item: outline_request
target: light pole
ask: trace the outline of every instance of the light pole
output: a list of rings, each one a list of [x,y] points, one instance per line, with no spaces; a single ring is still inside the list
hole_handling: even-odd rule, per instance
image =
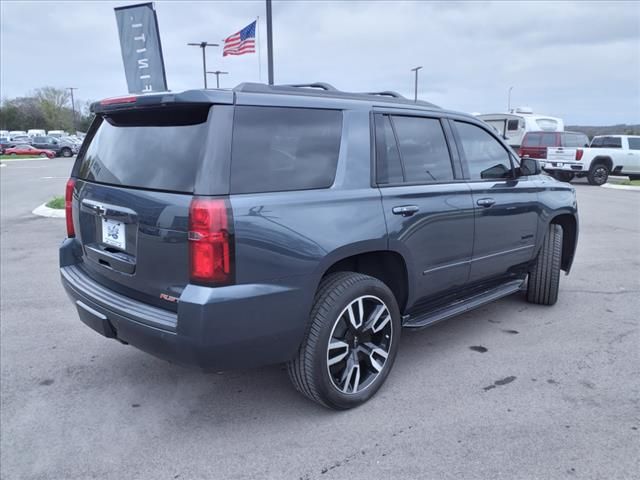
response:
[[[512,86],[510,86],[508,92],[508,108],[507,113],[511,113],[511,92],[514,87]]]
[[[268,84],[273,86],[274,82],[273,61],[273,46],[272,23],[272,5],[271,0],[266,0],[266,25],[267,29],[268,67]]]
[[[79,89],[76,87],[67,87],[67,88],[70,92],[72,104],[72,108],[73,116],[72,118],[73,122],[73,127],[74,131],[73,134],[75,135],[77,130],[76,123],[76,115],[74,97],[74,90]]]
[[[221,75],[228,74],[228,72],[221,71],[217,70],[218,71],[209,71],[205,73],[209,74],[213,74],[216,75],[216,88],[220,88],[219,80],[219,76]]]
[[[418,103],[417,102],[418,80],[418,71],[424,67],[421,66],[419,66],[412,69],[410,70],[414,72],[415,72],[414,94],[414,102]]]
[[[202,50],[203,70],[204,84],[204,88],[207,89],[206,63],[206,59],[205,52],[207,46],[219,46],[219,44],[217,44],[209,43],[205,41],[206,42],[194,43],[189,43],[186,45],[191,46],[197,46],[201,48]]]

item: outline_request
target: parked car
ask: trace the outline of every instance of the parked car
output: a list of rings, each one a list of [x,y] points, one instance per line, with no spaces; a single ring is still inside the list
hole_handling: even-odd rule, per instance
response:
[[[606,183],[610,174],[627,176],[633,180],[640,179],[640,136],[620,135],[594,136],[589,147],[583,148],[569,148],[559,149],[549,148],[546,160],[542,168],[558,178],[564,176],[563,180],[569,181],[576,177],[586,177],[590,185],[601,185]]]
[[[353,408],[370,398],[386,380],[398,351],[402,328],[422,328],[523,289],[531,303],[551,305],[557,301],[560,273],[571,269],[578,233],[575,188],[543,175],[536,159],[520,159],[490,127],[472,116],[442,109],[427,102],[414,102],[394,93],[358,94],[341,92],[328,85],[288,86],[243,84],[232,90],[201,90],[107,99],[91,107],[96,116],[66,187],[67,238],[60,247],[61,280],[82,321],[96,332],[174,362],[212,370],[286,362],[293,385],[308,398],[333,409]]]
[[[19,131],[15,130],[17,131],[10,131],[9,134],[9,138],[13,139],[12,140],[16,137],[28,137],[27,132],[23,131]]]
[[[49,136],[41,136],[33,138],[31,143],[34,147],[51,150],[55,152],[57,156],[70,157],[78,152],[78,146],[74,143],[60,138],[60,139]]]
[[[15,144],[14,142],[10,141],[9,137],[4,136],[6,137],[0,137],[0,154],[4,154],[5,150],[14,146]]]
[[[531,108],[527,107],[519,107],[512,110],[508,113],[484,114],[477,115],[477,117],[492,126],[507,142],[512,148],[517,149],[522,145],[522,141],[527,132],[532,132],[542,131],[549,132],[560,132],[564,131],[564,123],[562,119],[546,115],[535,114]]]
[[[46,136],[46,131],[42,129],[31,129],[27,131],[27,135],[31,137]]]
[[[68,136],[67,132],[66,132],[62,130],[51,130],[49,131],[48,132],[48,136],[59,138],[64,136]]]
[[[577,159],[577,156],[582,156],[582,148],[590,146],[588,136],[580,132],[527,132],[523,138],[522,145],[518,151],[520,157],[528,157],[537,159],[544,163],[547,158],[547,153],[548,149],[553,149],[553,158],[557,161],[572,161]],[[573,172],[555,171],[554,176],[561,181],[569,181],[574,177]]]
[[[50,150],[44,149],[40,149],[32,146],[28,144],[19,144],[15,146],[5,150],[5,155],[18,156],[36,156],[52,158],[56,156],[55,152]]]
[[[11,141],[15,144],[29,144],[31,140],[31,138],[26,135],[16,135],[10,137]]]

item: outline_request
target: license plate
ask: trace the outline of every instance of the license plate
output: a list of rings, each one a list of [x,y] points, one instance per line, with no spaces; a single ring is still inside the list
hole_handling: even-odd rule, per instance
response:
[[[125,224],[119,221],[102,218],[102,239],[103,243],[125,250],[126,245],[125,236]]]

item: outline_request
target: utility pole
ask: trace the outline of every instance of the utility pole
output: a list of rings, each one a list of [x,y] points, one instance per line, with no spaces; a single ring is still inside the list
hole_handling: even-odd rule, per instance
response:
[[[421,66],[419,66],[412,69],[411,70],[411,71],[415,72],[414,92],[414,102],[418,103],[417,102],[418,80],[418,71],[424,67]]]
[[[206,58],[205,51],[207,46],[219,46],[219,44],[207,43],[209,42],[203,41],[205,42],[195,43],[189,43],[186,45],[191,46],[197,46],[201,48],[202,50],[203,70],[204,84],[204,88],[207,89],[206,63]]]
[[[221,75],[228,74],[228,72],[221,71],[217,70],[218,71],[209,71],[205,73],[209,74],[213,74],[216,75],[216,88],[220,88],[219,80],[219,76]]]
[[[274,85],[273,60],[273,49],[272,26],[272,4],[271,0],[266,0],[266,25],[267,29],[268,69],[268,85]]]
[[[77,130],[76,123],[76,115],[74,97],[74,90],[79,89],[76,87],[68,87],[66,88],[70,91],[72,106],[73,118],[72,116],[73,122],[73,128],[74,130],[73,135],[75,135]]]
[[[511,86],[508,91],[508,108],[507,113],[511,113],[511,92],[514,87],[512,86]]]

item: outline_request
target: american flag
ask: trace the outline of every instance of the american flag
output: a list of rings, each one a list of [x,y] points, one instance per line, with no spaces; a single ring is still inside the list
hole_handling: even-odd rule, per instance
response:
[[[223,56],[232,55],[241,55],[255,52],[255,43],[256,21],[254,21],[243,29],[225,39],[223,51]]]

